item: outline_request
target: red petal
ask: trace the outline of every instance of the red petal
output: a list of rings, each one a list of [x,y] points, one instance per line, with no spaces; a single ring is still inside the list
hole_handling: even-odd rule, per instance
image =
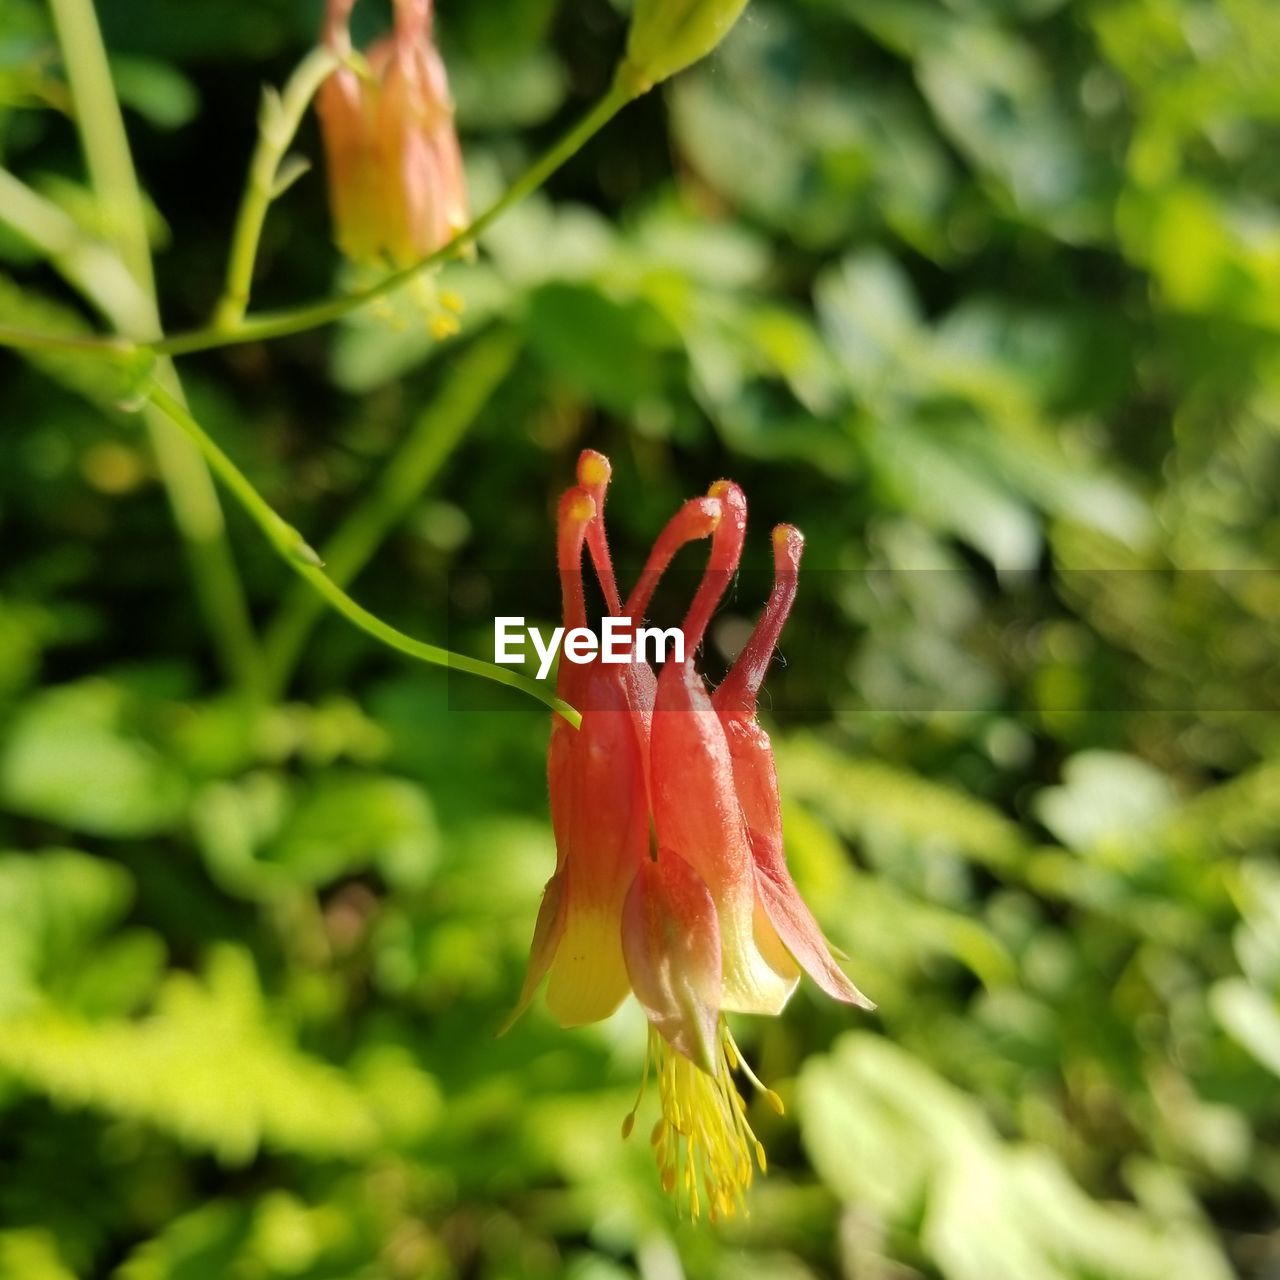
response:
[[[818,923],[803,900],[787,868],[783,849],[781,811],[773,754],[768,735],[755,720],[732,717],[724,722],[738,798],[746,824],[756,875],[756,891],[767,916],[788,950],[814,981],[832,997],[868,1009],[875,1007],[837,966]]]
[[[773,589],[762,615],[734,665],[715,693],[714,704],[722,719],[732,714],[754,715],[758,693],[796,596],[799,566],[804,544],[803,535],[794,526],[778,525],[773,532],[775,568]]]
[[[623,950],[632,986],[651,1023],[674,1048],[711,1074],[715,1074],[721,976],[720,936],[716,909],[707,886],[687,862],[672,851],[662,849],[656,861],[646,859],[629,892],[624,907],[622,933]]]
[[[581,453],[577,467],[578,485],[591,496],[595,504],[596,514],[587,531],[588,546],[609,614],[621,617],[622,609],[604,523],[604,512],[607,490],[612,474],[608,457],[589,448]]]
[[[573,688],[583,718],[578,731],[554,717],[548,773],[558,872],[564,876],[565,920],[546,998],[549,1008],[564,1025],[577,1025],[609,1016],[630,990],[621,952],[620,928],[624,899],[638,868],[648,855],[650,822],[637,713],[633,710],[622,667],[562,665],[574,672]]]
[[[558,510],[557,537],[557,562],[561,585],[563,619],[566,629],[586,626],[586,617],[581,564],[582,550],[588,526],[596,514],[596,505],[589,493],[582,487],[568,489],[561,497]]]
[[[798,975],[791,965],[785,974],[772,967],[754,937],[755,872],[745,826],[735,790],[732,761],[725,735],[701,680],[691,663],[667,663],[659,677],[651,733],[651,769],[654,818],[660,847],[678,849],[707,885],[716,904],[723,946],[723,1008],[743,1012],[775,1014],[786,1004]]]
[[[820,927],[800,895],[788,871],[781,849],[756,840],[753,833],[752,848],[757,870],[757,892],[768,918],[793,957],[820,988],[834,998],[868,1010],[875,1009],[875,1004],[859,990],[837,965]]]
[[[625,605],[625,613],[634,619],[643,619],[658,583],[677,552],[689,542],[713,534],[722,516],[722,504],[715,498],[699,498],[687,501],[671,519],[655,541],[645,566]]]
[[[738,566],[745,537],[747,510],[745,496],[737,485],[729,481],[718,481],[709,491],[709,498],[720,502],[722,515],[714,531],[710,556],[704,576],[683,623],[687,660],[691,662],[693,654],[700,645],[710,620]]]

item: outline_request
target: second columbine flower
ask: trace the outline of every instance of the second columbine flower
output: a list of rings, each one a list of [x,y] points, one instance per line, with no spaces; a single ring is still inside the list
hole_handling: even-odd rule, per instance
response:
[[[448,243],[467,224],[468,206],[462,165],[445,68],[433,41],[433,0],[394,0],[394,30],[358,57],[353,49],[347,23],[356,0],[328,0],[323,41],[344,63],[321,87],[316,101],[327,159],[331,207],[338,245],[354,262],[408,267]]]

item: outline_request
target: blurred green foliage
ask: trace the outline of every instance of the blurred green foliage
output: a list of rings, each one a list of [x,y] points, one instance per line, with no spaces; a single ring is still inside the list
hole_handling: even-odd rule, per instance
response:
[[[492,1038],[517,990],[540,887],[554,864],[542,774],[546,716],[503,695],[494,711],[460,710],[443,675],[405,664],[330,617],[317,630],[285,702],[250,710],[220,687],[150,456],[103,368],[77,358],[3,355],[0,487],[5,570],[0,615],[0,1198],[0,1274],[5,1280],[422,1277],[1045,1280],[1262,1280],[1280,1269],[1280,519],[1280,9],[1269,0],[756,0],[720,55],[632,108],[444,278],[468,303],[459,339],[435,343],[410,297],[322,333],[183,361],[195,411],[281,511],[317,544],[356,506],[479,331],[503,327],[521,344],[515,369],[353,589],[363,603],[413,633],[482,655],[484,611],[553,615],[551,505],[586,443],[615,458],[614,552],[634,562],[676,501],[731,473],[754,504],[748,573],[717,624],[713,676],[757,605],[769,523],[794,519],[810,540],[799,603],[770,686],[795,876],[879,1014],[854,1017],[802,990],[783,1018],[739,1033],[789,1114],[755,1117],[771,1158],[747,1221],[691,1230],[664,1201],[644,1141],[618,1138],[644,1051],[639,1017],[561,1033],[537,1007],[505,1040]],[[153,217],[163,309],[172,328],[201,323],[215,299],[263,82],[281,82],[313,38],[319,6],[302,0],[105,0],[99,5]],[[606,84],[626,20],[608,0],[439,0],[477,206]],[[37,0],[9,0],[0,13],[0,157],[93,235],[96,227],[49,18]],[[272,211],[259,268],[261,304],[284,304],[336,286],[320,182],[309,175]],[[0,321],[76,333],[92,318],[19,237],[1,233]],[[287,583],[256,531],[232,511],[231,528],[256,615],[267,620]],[[490,568],[517,573],[521,598],[456,608]]]

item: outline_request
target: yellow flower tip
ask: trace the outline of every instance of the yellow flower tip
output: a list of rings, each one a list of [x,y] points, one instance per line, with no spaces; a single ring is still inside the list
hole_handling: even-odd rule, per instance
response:
[[[608,461],[603,455],[586,450],[580,459],[578,469],[578,483],[585,488],[591,488],[608,485],[611,475],[611,470]]]
[[[776,1114],[780,1116],[785,1115],[785,1108],[781,1098],[774,1090],[767,1089],[762,1092],[766,1101]]]
[[[447,311],[460,316],[466,309],[465,301],[459,293],[450,289],[440,291],[439,298],[440,305]]]
[[[727,480],[719,480],[712,484],[709,489],[707,496],[719,500],[724,498],[729,492],[733,486],[732,482]]]
[[[650,1134],[664,1191],[677,1197],[691,1219],[697,1221],[704,1211],[713,1223],[745,1211],[745,1199],[757,1165],[762,1173],[767,1169],[764,1149],[746,1120],[746,1108],[733,1082],[732,1071],[745,1065],[725,1021],[720,1019],[714,1075],[676,1051],[651,1026],[645,1073],[652,1067],[657,1079],[662,1114]],[[629,1134],[634,1113],[624,1123],[624,1132]]]
[[[629,1139],[634,1129],[636,1114],[634,1110],[625,1117],[622,1126],[622,1137],[624,1141]]]
[[[587,493],[579,493],[570,500],[564,512],[565,518],[572,523],[586,523],[593,519],[596,513],[596,505],[593,499]]]

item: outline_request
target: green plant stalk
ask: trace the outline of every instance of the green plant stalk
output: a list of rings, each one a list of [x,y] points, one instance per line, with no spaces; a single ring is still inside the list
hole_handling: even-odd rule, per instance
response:
[[[271,204],[277,196],[282,163],[312,99],[339,62],[328,48],[313,49],[296,68],[281,94],[266,88],[259,116],[259,136],[235,226],[223,294],[215,310],[213,328],[234,329],[243,320],[248,305],[261,233]]]
[[[103,338],[97,335],[61,333],[31,330],[0,323],[0,346],[15,350],[26,350],[113,359],[122,359],[139,353],[137,346],[125,339]]]
[[[92,0],[51,0],[51,6],[76,110],[75,115],[92,184],[110,241],[115,244],[135,290],[109,300],[106,315],[122,334],[134,340],[162,330],[146,228],[146,213]],[[178,528],[184,540],[197,595],[226,676],[248,693],[261,684],[261,656],[227,538],[223,516],[212,480],[198,452],[149,407],[145,414],[153,449]],[[176,372],[166,360],[157,373],[176,396],[183,395]]]
[[[372,638],[419,661],[487,679],[535,698],[578,728],[582,722],[579,713],[547,688],[519,672],[414,639],[386,623],[354,601],[325,572],[319,556],[293,527],[275,512],[236,465],[198,423],[182,402],[156,380],[144,389],[152,405],[187,436],[248,515],[258,525],[281,558],[335,610]]]
[[[137,179],[119,105],[92,0],[51,0],[51,9],[75,107],[75,115],[92,186],[100,208],[106,239],[118,247],[123,261],[145,296],[155,298],[154,276],[146,228],[146,210]]]
[[[418,417],[406,439],[385,465],[377,484],[320,550],[330,580],[345,588],[365,566],[394,527],[401,522],[436,475],[514,365],[520,344],[515,332],[506,329],[480,339],[452,365],[445,386]],[[323,600],[300,583],[291,591],[264,634],[268,696],[280,697],[288,685],[307,638],[323,611]]]

